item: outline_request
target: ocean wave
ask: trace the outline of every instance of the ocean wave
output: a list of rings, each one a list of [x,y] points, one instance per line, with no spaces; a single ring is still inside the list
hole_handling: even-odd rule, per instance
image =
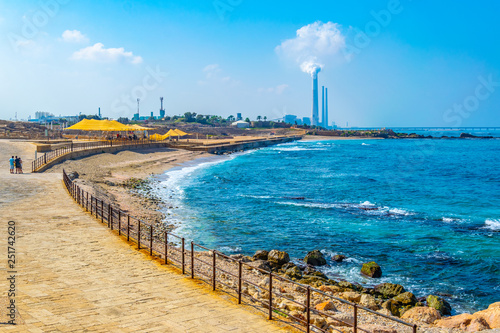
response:
[[[270,196],[260,195],[262,196],[254,195],[239,195],[239,196],[248,198],[261,199],[272,199],[272,197]]]
[[[446,223],[448,223],[461,222],[465,220],[458,218],[442,217],[442,221]]]
[[[371,144],[362,143],[362,146],[371,146]]]
[[[396,217],[414,215],[415,213],[400,208],[380,207],[368,201],[366,201],[360,204],[344,203],[326,203],[304,202],[298,202],[282,201],[277,203],[281,205],[288,205],[292,206],[312,208],[327,209],[344,209],[350,211],[358,211],[368,215],[383,216],[392,216]]]
[[[242,248],[238,246],[222,246],[217,249],[220,251],[220,252],[228,254],[239,253],[242,251]]]
[[[485,227],[483,228],[489,229],[495,231],[500,231],[500,220],[498,219],[487,219],[485,222]]]

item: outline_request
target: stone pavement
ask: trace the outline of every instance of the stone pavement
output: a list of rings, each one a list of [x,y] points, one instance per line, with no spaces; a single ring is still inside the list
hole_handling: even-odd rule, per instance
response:
[[[6,264],[7,232],[7,221],[16,221],[16,303],[18,311],[16,318],[17,326],[0,324],[0,332],[68,332],[72,331],[115,332],[281,332],[291,331],[266,320],[264,315],[248,307],[239,306],[217,293],[213,293],[206,285],[176,273],[176,269],[148,259],[146,254],[138,251],[83,211],[67,194],[59,174],[39,174],[9,175],[5,162],[7,155],[25,147],[8,145],[3,141],[0,147],[0,323],[6,322],[6,293],[8,289]],[[25,157],[26,166],[31,161]]]

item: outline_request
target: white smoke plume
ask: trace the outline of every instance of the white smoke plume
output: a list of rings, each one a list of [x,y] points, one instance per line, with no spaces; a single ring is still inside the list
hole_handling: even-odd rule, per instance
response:
[[[280,55],[293,60],[299,64],[302,71],[314,76],[324,67],[323,62],[339,54],[341,50],[346,47],[345,36],[342,34],[340,25],[336,23],[330,22],[324,23],[318,20],[317,22],[307,25],[297,30],[295,38],[286,40],[276,47],[275,51]]]

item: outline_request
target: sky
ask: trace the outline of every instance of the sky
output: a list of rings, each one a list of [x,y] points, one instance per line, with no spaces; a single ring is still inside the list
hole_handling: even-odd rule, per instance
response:
[[[287,114],[310,118],[312,105],[312,86],[311,71],[319,70],[319,84],[329,89],[329,119],[339,126],[363,127],[432,126],[500,126],[500,19],[500,1],[371,0],[295,1],[228,0],[154,1],[38,0],[0,1],[0,119],[32,118],[37,110],[60,115],[95,114],[100,106],[103,115],[110,118],[133,117],[140,97],[140,115],[159,114],[161,95],[168,116],[193,112],[227,117],[239,113],[254,120],[258,115],[276,120]]]

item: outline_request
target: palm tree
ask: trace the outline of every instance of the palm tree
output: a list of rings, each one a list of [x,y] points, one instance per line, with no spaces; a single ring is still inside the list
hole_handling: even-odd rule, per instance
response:
[[[264,118],[264,121],[267,121],[267,116],[264,116],[263,120]]]
[[[230,115],[227,119],[227,120],[232,122],[233,120],[234,122],[235,118],[233,115]]]
[[[258,117],[257,115],[257,120],[260,121],[262,117],[259,115]]]

